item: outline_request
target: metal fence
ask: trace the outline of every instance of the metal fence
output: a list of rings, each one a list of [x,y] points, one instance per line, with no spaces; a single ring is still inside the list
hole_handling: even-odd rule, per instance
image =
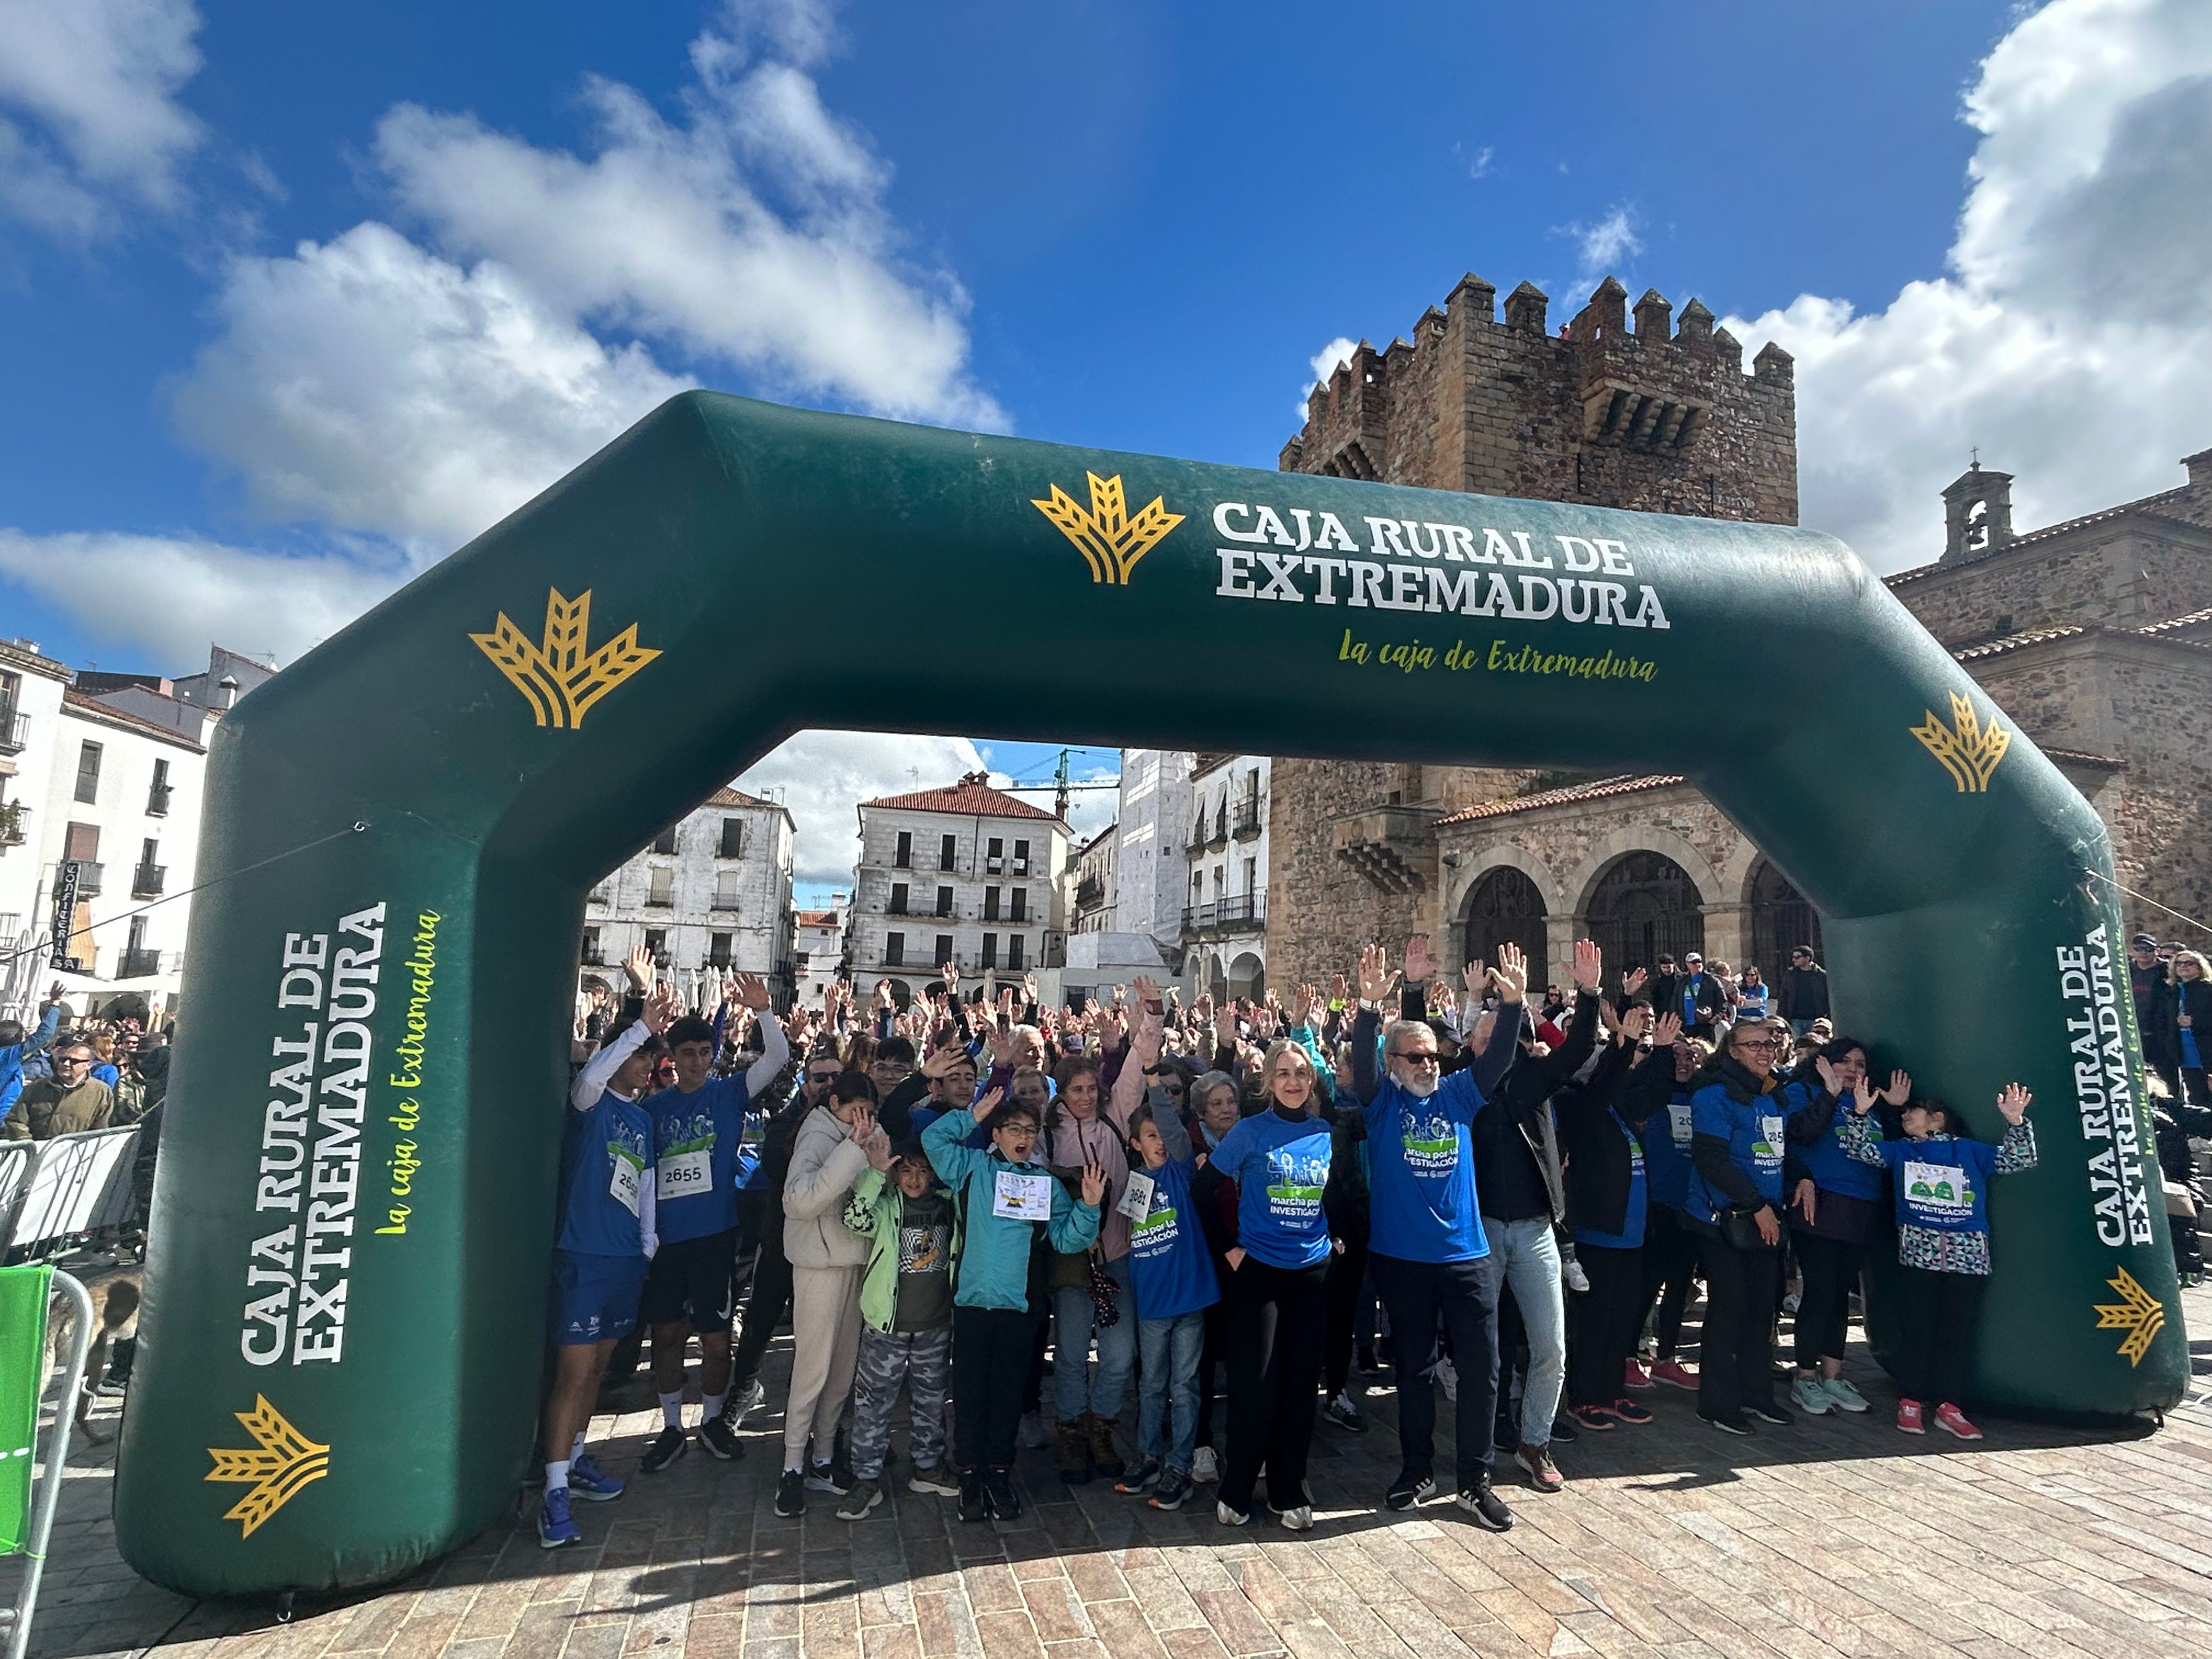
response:
[[[132,1177],[140,1140],[140,1127],[134,1126],[58,1136],[46,1141],[0,1143],[0,1263],[33,1261],[58,1255],[90,1234],[132,1222],[137,1208]]]

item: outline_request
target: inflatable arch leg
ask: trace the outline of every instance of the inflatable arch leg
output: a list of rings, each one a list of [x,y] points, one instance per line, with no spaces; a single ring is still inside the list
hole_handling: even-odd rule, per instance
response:
[[[1978,1343],[1978,1396],[2010,1407],[2109,1413],[2174,1404],[2188,1373],[2102,827],[2090,808],[1844,545],[1810,532],[1255,471],[823,415],[697,392],[672,400],[593,459],[254,693],[216,734],[179,1042],[157,1192],[139,1380],[125,1426],[117,1516],[125,1555],[149,1577],[196,1595],[356,1584],[404,1572],[504,1515],[532,1453],[574,963],[586,890],[670,819],[799,726],[855,726],[1464,763],[1662,766],[1687,773],[1822,909],[1846,1028],[1875,1034],[1993,1138],[1995,1089],[2016,1078],[2033,1090],[2042,1164],[1993,1194],[1996,1275]],[[988,641],[972,654],[883,648],[891,636]],[[1715,731],[1710,686],[1761,687]],[[1216,665],[1203,698],[1184,693],[1192,661]]]

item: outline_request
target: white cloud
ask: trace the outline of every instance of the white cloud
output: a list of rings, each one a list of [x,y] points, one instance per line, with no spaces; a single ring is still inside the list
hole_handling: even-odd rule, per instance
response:
[[[1635,231],[1630,210],[1624,204],[1615,204],[1602,218],[1592,224],[1574,223],[1557,228],[1553,234],[1568,236],[1576,242],[1579,258],[1578,287],[1582,280],[1607,275],[1622,258],[1643,252],[1644,244]]]
[[[1941,550],[1940,492],[1979,446],[1984,465],[2017,474],[2014,524],[2027,529],[2180,483],[2175,458],[2212,442],[2212,225],[2203,181],[2212,175],[2212,9],[2199,0],[2060,0],[2026,18],[1990,53],[1966,100],[1965,118],[1981,135],[1946,276],[1908,284],[1884,310],[1857,316],[1844,301],[1803,295],[1787,307],[1726,325],[1749,343],[1773,337],[1796,356],[1803,522],[1844,537],[1881,571],[1927,562]]]
[[[1473,179],[1479,179],[1489,175],[1493,170],[1494,146],[1483,146],[1468,161],[1468,176]]]
[[[1307,417],[1307,401],[1314,390],[1325,386],[1338,367],[1348,362],[1357,349],[1358,342],[1340,335],[1309,359],[1312,377],[1300,394],[1296,409],[1296,417],[1302,425]]]
[[[374,567],[247,551],[197,539],[94,532],[33,536],[0,527],[0,574],[56,607],[98,617],[102,635],[143,651],[152,662],[169,669],[203,660],[210,641],[250,653],[270,653],[286,663],[337,631],[397,587],[407,573],[395,567]]]
[[[125,205],[168,209],[181,199],[179,167],[204,137],[201,124],[176,100],[176,93],[201,67],[194,39],[202,20],[189,0],[0,0],[0,108],[13,113],[0,116],[0,210],[55,233],[82,240],[116,230]]]
[[[742,775],[734,787],[756,795],[774,792],[792,813],[796,825],[794,879],[848,890],[857,851],[856,803],[882,796],[951,785],[965,773],[985,769],[976,745],[965,738],[807,730],[792,737]]]

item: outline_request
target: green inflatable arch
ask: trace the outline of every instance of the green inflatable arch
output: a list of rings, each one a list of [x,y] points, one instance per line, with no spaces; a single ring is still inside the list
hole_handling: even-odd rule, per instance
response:
[[[1877,1034],[1993,1139],[1996,1086],[2016,1077],[2033,1089],[2042,1164],[1994,1193],[1996,1276],[1980,1338],[1978,1398],[2013,1409],[2112,1414],[2175,1404],[2188,1370],[2103,827],[2090,808],[1844,545],[1803,530],[1456,495],[927,429],[697,393],[676,398],[586,464],[241,702],[216,734],[202,848],[213,882],[194,898],[184,1021],[157,1188],[141,1365],[125,1426],[116,1518],[123,1553],[148,1577],[194,1594],[358,1584],[404,1572],[506,1515],[532,1454],[574,969],[586,889],[670,820],[798,728],[844,726],[1455,763],[1662,767],[1687,773],[1820,908],[1845,1028]],[[1711,686],[1760,687],[1714,730]]]

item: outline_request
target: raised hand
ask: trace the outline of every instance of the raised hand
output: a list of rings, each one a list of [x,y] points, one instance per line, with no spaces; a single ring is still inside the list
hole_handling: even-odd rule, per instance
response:
[[[641,994],[648,992],[653,985],[655,977],[655,964],[652,953],[641,945],[624,959],[623,969],[635,991]]]
[[[1655,1048],[1671,1048],[1680,1037],[1683,1028],[1682,1018],[1679,1012],[1669,1012],[1658,1016],[1652,1026],[1651,1041]]]
[[[1096,1208],[1100,1205],[1108,1190],[1108,1179],[1103,1166],[1097,1164],[1086,1164],[1084,1167],[1081,1188],[1083,1203]]]
[[[1617,1018],[1617,1029],[1619,1036],[1630,1044],[1640,1043],[1651,1017],[1650,1004],[1636,1002]],[[1601,1001],[1601,1012],[1609,1012],[1609,1006]]]
[[[1520,1002],[1524,996],[1528,977],[1526,957],[1517,945],[1506,942],[1498,945],[1498,961],[1497,966],[1490,970],[1490,979],[1498,988],[1502,1002],[1509,1005]],[[1579,944],[1577,949],[1577,972],[1580,967]]]
[[[1135,977],[1133,982],[1138,1003],[1148,1012],[1164,1007],[1160,985],[1156,981],[1146,975],[1139,975]]]
[[[874,1006],[879,1009],[895,1006],[895,1000],[890,982],[888,978],[878,980],[874,989]]]
[[[2032,1094],[2018,1083],[2014,1082],[2008,1085],[1998,1092],[1996,1102],[1999,1111],[2008,1125],[2017,1126],[2023,1121],[2033,1098]]]
[[[933,1081],[940,1080],[950,1073],[955,1063],[966,1059],[965,1050],[956,1044],[948,1044],[933,1050],[924,1058],[919,1068],[924,1078]]]
[[[1034,1004],[1039,1000],[1038,992],[1039,988],[1038,981],[1034,973],[1024,972],[1021,988],[1026,1003]]]
[[[869,1140],[878,1132],[873,1111],[865,1102],[854,1102],[853,1105],[854,1116],[849,1122],[849,1138],[866,1151]]]
[[[1622,981],[1622,991],[1625,999],[1633,999],[1648,981],[1649,975],[1647,969],[1640,965],[1624,974]]]
[[[1381,1006],[1397,986],[1400,975],[1389,968],[1387,952],[1380,945],[1370,945],[1362,948],[1358,968],[1360,1000]]]
[[[654,988],[646,998],[641,1016],[649,1030],[655,1036],[664,1035],[678,1016],[680,1010],[677,995],[672,986],[664,984]]]
[[[749,973],[736,973],[726,981],[726,1000],[732,999],[757,1013],[767,1011],[772,1005],[771,993],[761,975]]]
[[[1595,991],[1602,980],[1602,950],[1593,939],[1576,939],[1573,947],[1572,978],[1578,988],[1585,992]]]
[[[871,1166],[880,1172],[888,1172],[891,1165],[890,1139],[886,1130],[876,1126],[862,1144]]]
[[[1488,985],[1488,970],[1481,959],[1474,957],[1463,965],[1462,983],[1470,1000],[1480,1002]]]
[[[1880,1097],[1893,1107],[1902,1106],[1911,1095],[1911,1079],[1903,1069],[1896,1069],[1892,1072],[1887,1087],[1881,1091]]]
[[[979,1121],[987,1121],[1005,1100],[1005,1090],[995,1086],[986,1091],[975,1103],[972,1115]]]
[[[1440,969],[1440,963],[1431,949],[1430,937],[1425,933],[1416,933],[1409,939],[1403,957],[1404,979],[1409,983],[1422,983],[1434,977]]]

